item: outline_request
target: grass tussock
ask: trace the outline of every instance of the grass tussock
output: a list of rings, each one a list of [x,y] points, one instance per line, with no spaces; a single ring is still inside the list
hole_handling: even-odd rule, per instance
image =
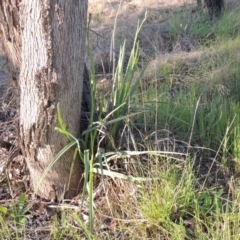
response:
[[[173,44],[183,38],[191,39],[191,51],[178,54],[172,53],[161,55],[145,66],[146,59],[140,54],[141,46],[138,42],[138,34],[145,20],[138,26],[129,59],[125,58],[125,45],[121,48],[117,66],[113,71],[112,80],[104,89],[99,86],[94,69],[94,61],[89,50],[91,65],[91,96],[93,104],[88,129],[83,132],[80,140],[71,135],[62,121],[59,107],[58,114],[60,127],[56,129],[67,136],[70,142],[48,167],[50,168],[62,153],[72,146],[76,148],[74,159],[81,158],[85,168],[83,192],[79,200],[79,206],[71,210],[62,203],[63,208],[56,213],[52,219],[50,228],[45,229],[51,239],[197,239],[239,239],[240,235],[239,225],[240,221],[239,195],[240,177],[240,57],[239,53],[240,39],[240,19],[237,11],[224,12],[219,18],[210,20],[204,12],[193,13],[187,10],[169,16],[167,22],[168,30]],[[27,221],[30,216],[23,206],[30,204],[23,195],[15,207],[21,211],[10,211],[1,205],[0,232],[4,239],[21,239],[29,230]],[[100,24],[104,19],[99,15],[97,20]],[[94,102],[96,95],[98,100]],[[19,227],[22,232],[18,233]]]

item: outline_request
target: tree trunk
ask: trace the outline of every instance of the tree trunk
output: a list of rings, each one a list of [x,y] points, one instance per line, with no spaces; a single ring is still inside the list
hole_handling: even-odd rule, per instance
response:
[[[73,135],[78,136],[80,128],[80,119],[83,76],[84,57],[87,11],[87,0],[78,1],[74,0],[65,1],[57,0],[4,0],[0,2],[0,25],[4,48],[6,53],[11,77],[16,86],[20,86],[20,119],[19,128],[21,149],[26,160],[30,173],[33,188],[37,194],[45,198],[50,199],[56,198],[67,190],[67,196],[72,197],[78,189],[82,172],[82,166],[79,159],[76,160],[71,177],[70,185],[68,190],[68,182],[73,153],[73,149],[64,154],[51,169],[41,183],[39,189],[37,187],[43,173],[56,155],[68,142],[67,138],[56,131],[57,122],[56,109],[57,103],[59,103],[63,118],[69,130]]]
[[[197,0],[197,5],[199,8],[203,7],[203,0]]]
[[[223,0],[204,0],[204,3],[208,10],[210,16],[214,16],[216,17],[220,15],[223,5]]]

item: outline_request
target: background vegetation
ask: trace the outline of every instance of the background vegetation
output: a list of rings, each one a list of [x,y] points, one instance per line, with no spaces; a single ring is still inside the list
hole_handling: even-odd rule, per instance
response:
[[[89,122],[89,128],[83,132],[80,140],[75,139],[68,131],[61,118],[60,108],[58,113],[60,125],[58,129],[69,138],[70,142],[63,151],[74,145],[83,162],[85,169],[84,177],[85,181],[83,192],[78,198],[70,203],[63,201],[56,207],[48,206],[45,211],[51,211],[47,224],[41,229],[31,229],[33,203],[22,193],[17,203],[11,203],[11,209],[0,205],[0,233],[3,239],[24,239],[31,232],[37,239],[41,239],[41,234],[49,235],[49,239],[239,239],[240,235],[239,225],[240,219],[239,199],[240,167],[240,48],[240,22],[239,9],[224,12],[219,18],[210,19],[207,13],[199,11],[195,12],[190,8],[168,15],[165,25],[168,34],[167,41],[169,47],[164,54],[148,51],[148,56],[142,52],[144,47],[137,41],[141,38],[140,31],[151,19],[151,11],[143,18],[136,29],[136,34],[130,52],[127,43],[122,42],[115,68],[101,74],[102,79],[111,79],[107,81],[99,80],[91,50],[89,46],[89,66],[93,104]],[[91,17],[101,25],[104,17],[99,13]],[[173,50],[179,44],[182,51]],[[113,29],[117,36],[118,25]],[[91,41],[90,35],[88,41],[89,45]]]

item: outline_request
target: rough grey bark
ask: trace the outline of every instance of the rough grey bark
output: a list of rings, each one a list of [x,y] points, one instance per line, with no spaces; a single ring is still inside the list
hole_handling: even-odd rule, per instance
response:
[[[7,59],[7,63],[8,71],[11,77],[12,82],[16,88],[17,84],[17,80],[19,79],[19,74],[21,62],[21,39],[20,22],[19,15],[20,17],[19,11],[21,0],[13,0],[9,1],[1,0],[0,3],[0,39],[4,48],[5,56]]]
[[[58,197],[66,188],[69,197],[74,195],[79,186],[82,171],[82,167],[78,159],[75,163],[68,190],[68,183],[73,151],[68,151],[51,169],[38,188],[37,188],[40,178],[50,162],[59,151],[67,144],[68,140],[54,129],[57,125],[56,110],[57,103],[60,104],[61,112],[69,130],[73,135],[78,136],[80,125],[81,97],[82,97],[84,56],[87,12],[87,0],[83,0],[79,1],[73,0],[66,1],[62,0],[4,0],[0,2],[1,30],[1,34],[5,51],[8,58],[8,63],[11,76],[16,86],[20,86],[20,139],[21,149],[25,157],[29,169],[34,190],[43,197],[48,199]]]

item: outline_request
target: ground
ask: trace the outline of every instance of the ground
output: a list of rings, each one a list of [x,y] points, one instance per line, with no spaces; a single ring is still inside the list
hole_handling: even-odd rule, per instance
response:
[[[93,54],[96,74],[98,81],[98,88],[111,85],[112,75],[112,65],[119,55],[119,47],[126,39],[126,62],[129,57],[138,21],[143,19],[147,11],[148,17],[139,35],[141,64],[148,64],[143,78],[147,81],[155,76],[157,67],[168,62],[184,63],[184,67],[191,69],[197,67],[204,50],[195,48],[198,43],[196,39],[183,34],[176,38],[172,38],[171,33],[166,23],[170,17],[182,10],[190,9],[193,14],[197,11],[197,1],[185,0],[128,0],[124,1],[104,0],[89,0],[89,23],[90,49]],[[3,53],[0,49],[0,121],[0,205],[8,207],[15,201],[19,201],[22,192],[26,193],[31,202],[32,209],[26,211],[33,216],[27,223],[28,231],[28,239],[33,239],[37,236],[41,238],[48,235],[51,230],[50,223],[52,224],[54,214],[61,215],[59,203],[52,203],[41,201],[32,195],[31,186],[26,165],[15,143],[17,133],[18,107],[14,90],[10,86],[7,76],[5,61]],[[161,142],[159,146],[162,150],[169,142],[175,152],[184,156],[190,152],[192,156],[196,156],[194,167],[196,176],[201,184],[211,186],[219,186],[229,192],[229,182],[232,176],[231,168],[224,168],[217,157],[210,161],[212,157],[203,153],[198,147],[197,141],[190,148],[188,143],[177,140],[173,133],[160,129],[154,136],[158,135]],[[95,200],[98,208],[106,210],[106,215],[110,214],[103,203],[106,199],[103,193],[104,187],[109,189],[109,198],[113,200],[116,213],[119,209],[119,204],[127,199],[138,199],[137,188],[133,183],[126,184],[121,180],[105,179],[105,186],[99,185],[95,194]],[[121,230],[115,231],[119,223],[117,219],[111,219],[105,216],[102,221],[97,223],[97,228],[96,232],[100,239],[130,239]],[[174,87],[169,89],[169,94],[174,94],[176,87],[180,81],[181,86],[192,81],[191,74],[184,74],[184,82],[176,75]],[[79,201],[79,195],[75,199],[71,200],[66,208],[78,209]],[[115,169],[127,174],[127,170],[116,164]],[[86,206],[81,214],[83,218],[88,218]],[[91,66],[90,57],[86,57],[86,63],[89,70]],[[155,141],[147,135],[149,143]],[[130,222],[131,216],[124,216]],[[180,24],[180,28],[188,27]],[[189,221],[189,228],[193,224]],[[161,82],[161,78],[155,80]],[[136,215],[140,214],[136,209]],[[121,199],[122,194],[126,196]],[[183,157],[178,160],[186,159]]]

